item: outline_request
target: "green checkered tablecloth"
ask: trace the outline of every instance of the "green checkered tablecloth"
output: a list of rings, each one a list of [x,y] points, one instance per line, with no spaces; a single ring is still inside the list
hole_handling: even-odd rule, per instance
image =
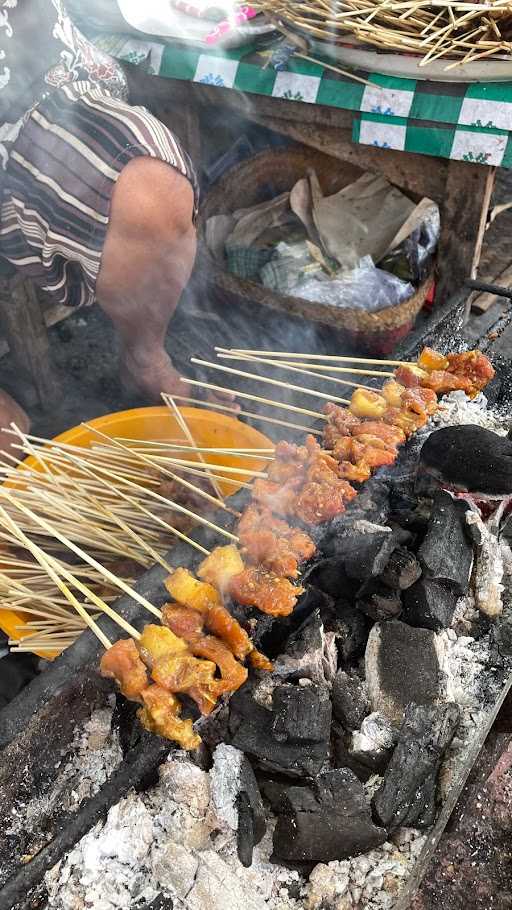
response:
[[[163,77],[225,87],[238,91],[346,109],[354,112],[353,139],[356,143],[508,168],[512,168],[512,83],[439,83],[369,74],[368,79],[374,87],[355,82],[321,66],[297,59],[292,60],[286,71],[276,72],[271,66],[265,67],[269,55],[246,47],[229,51],[207,51],[118,35],[103,35],[95,40],[98,45],[115,57],[145,66],[152,72]]]

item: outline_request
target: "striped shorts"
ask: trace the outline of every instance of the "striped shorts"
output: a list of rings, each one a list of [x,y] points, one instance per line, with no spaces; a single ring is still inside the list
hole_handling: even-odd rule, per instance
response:
[[[148,156],[166,162],[187,178],[193,186],[196,212],[198,199],[197,182],[191,161],[171,131],[143,107],[133,107],[89,83],[78,83],[57,90],[41,101],[28,117],[10,151],[6,172],[1,180],[0,239],[0,255],[16,266],[19,271],[49,293],[56,302],[71,306],[91,305],[94,301],[96,284],[108,225],[112,194],[116,181],[124,166],[135,157]]]

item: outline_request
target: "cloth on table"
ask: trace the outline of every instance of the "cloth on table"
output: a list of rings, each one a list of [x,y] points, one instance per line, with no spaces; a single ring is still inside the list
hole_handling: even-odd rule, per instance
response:
[[[166,162],[190,181],[195,190],[195,205],[197,210],[197,183],[191,162],[172,132],[143,107],[133,107],[92,84],[76,83],[56,90],[36,106],[26,121],[11,150],[2,186],[0,233],[0,254],[17,267],[20,272],[51,294],[56,302],[72,306],[88,305],[94,302],[96,285],[108,225],[112,194],[118,177],[125,165],[135,157],[146,156]]]

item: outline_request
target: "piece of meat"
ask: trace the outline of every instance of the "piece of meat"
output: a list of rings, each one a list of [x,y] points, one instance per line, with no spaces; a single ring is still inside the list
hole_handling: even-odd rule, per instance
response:
[[[394,372],[396,381],[406,388],[415,388],[421,386],[423,381],[427,378],[428,374],[427,372],[412,364],[408,366],[399,366]]]
[[[233,577],[230,584],[230,593],[235,600],[242,605],[254,607],[265,613],[276,616],[286,616],[292,612],[300,595],[304,589],[293,585],[287,579],[279,577],[260,566],[250,566],[237,576]]]
[[[382,417],[387,407],[386,399],[380,394],[369,389],[358,388],[353,391],[351,399],[350,409],[354,416],[361,418],[377,419]]]
[[[227,646],[212,635],[206,636],[201,634],[193,637],[189,640],[189,647],[194,656],[206,659],[215,663],[219,669],[222,679],[217,680],[216,691],[219,695],[236,691],[247,680],[248,672],[235,658]]]
[[[294,578],[298,575],[300,561],[310,558],[316,551],[316,546],[305,532],[295,529],[279,518],[275,518],[268,509],[252,504],[246,511],[239,523],[238,529],[240,541],[248,561],[254,564],[260,563],[270,570],[285,577]]]
[[[212,585],[219,591],[223,591],[227,586],[231,577],[244,569],[242,558],[236,546],[232,544],[220,547],[215,547],[209,555],[202,561],[197,570],[198,577],[203,581]]]
[[[327,425],[326,430],[333,427],[340,435],[349,435],[353,425],[359,422],[357,417],[355,417],[349,409],[338,405],[332,402],[327,402],[322,409],[327,418]]]
[[[130,638],[118,640],[103,654],[100,663],[100,672],[102,676],[115,679],[123,695],[130,700],[142,701],[142,692],[148,684],[148,676],[147,671],[134,641]]]
[[[179,716],[181,711],[181,705],[178,699],[171,693],[156,684],[150,684],[141,693],[144,706],[137,712],[138,718],[143,727],[151,732],[178,743],[183,749],[190,750],[196,749],[201,743],[201,739],[193,730],[191,719],[182,720]]]
[[[416,416],[410,412],[404,412],[401,408],[393,407],[388,407],[385,412],[382,418],[384,422],[396,427],[402,429],[407,437],[411,435],[422,425],[421,421],[418,423]]]
[[[212,605],[222,602],[220,594],[211,584],[197,580],[188,569],[180,567],[172,572],[165,582],[165,586],[172,597],[179,603],[201,612],[207,612]]]
[[[351,483],[362,483],[369,479],[372,473],[370,468],[368,465],[361,463],[355,465],[348,461],[340,461],[338,468],[339,477],[346,480]]]
[[[432,416],[438,409],[438,401],[436,393],[430,388],[409,389],[402,397],[402,409],[407,412],[411,411],[418,414]]]
[[[238,622],[223,605],[216,605],[210,609],[206,615],[206,619],[205,624],[207,629],[227,644],[234,656],[242,661],[251,651],[253,646],[246,632]]]
[[[295,578],[299,575],[298,559],[291,549],[287,540],[279,537],[272,531],[258,530],[246,534],[244,538],[244,555],[250,563],[263,565],[268,569],[284,577]]]
[[[406,388],[394,379],[385,381],[382,387],[382,394],[387,403],[388,407],[399,408],[401,403],[401,398]]]
[[[357,495],[356,490],[345,480],[338,479],[336,484],[310,482],[305,485],[297,499],[295,510],[295,515],[308,524],[320,524],[331,519],[345,511],[346,503]]]
[[[293,514],[297,491],[302,483],[302,479],[298,478],[283,485],[259,478],[254,481],[252,488],[252,496],[255,501],[267,507],[277,514],[285,516]]]
[[[174,694],[180,693],[189,695],[196,703],[202,714],[209,714],[214,708],[219,696],[218,687],[218,682],[215,678],[216,665],[210,661],[199,659],[190,654],[184,655],[172,655],[160,658],[154,665],[151,671],[152,678],[161,687]]]
[[[458,377],[467,379],[471,382],[473,395],[484,388],[495,377],[495,371],[491,363],[487,357],[477,350],[454,354],[447,355],[448,364],[447,372],[452,373]]]
[[[418,359],[417,363],[420,368],[426,371],[430,372],[434,370],[446,370],[449,364],[448,359],[443,355],[427,346],[423,348],[423,349]]]
[[[208,614],[201,613],[191,608],[174,603],[167,603],[162,609],[162,623],[171,630],[177,636],[187,642],[191,635],[198,634],[202,632]]]
[[[187,653],[188,650],[186,642],[180,637],[164,625],[148,624],[144,628],[141,637],[138,642],[138,648],[140,655],[146,666],[151,668],[155,662],[161,657],[172,654]]]
[[[260,652],[255,649],[249,654],[249,661],[252,667],[257,670],[271,672],[274,668],[273,663],[264,655]]]
[[[424,381],[423,386],[432,390],[439,395],[447,394],[452,391],[461,390],[470,395],[473,390],[473,386],[470,379],[446,371],[436,370],[428,374],[428,378]]]
[[[391,426],[382,421],[375,421],[367,420],[356,424],[352,429],[352,436],[358,438],[369,434],[380,439],[387,444],[397,446],[405,442],[406,437],[404,432],[398,427]]]

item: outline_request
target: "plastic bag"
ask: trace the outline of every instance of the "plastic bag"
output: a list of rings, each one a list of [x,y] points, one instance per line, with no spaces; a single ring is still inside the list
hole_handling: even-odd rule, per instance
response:
[[[355,308],[373,312],[401,303],[411,297],[415,291],[411,284],[375,266],[371,258],[367,256],[362,258],[356,268],[333,279],[316,277],[306,279],[293,289],[293,296],[339,308]]]

